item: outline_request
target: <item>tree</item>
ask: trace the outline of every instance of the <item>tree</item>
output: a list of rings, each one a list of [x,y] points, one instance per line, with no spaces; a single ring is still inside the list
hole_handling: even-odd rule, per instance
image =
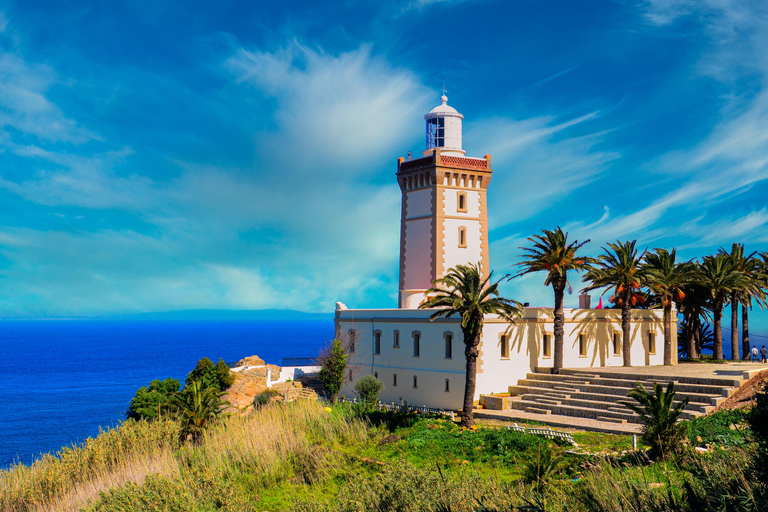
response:
[[[687,357],[690,359],[697,359],[700,357],[702,346],[701,334],[702,330],[702,321],[708,321],[711,311],[711,302],[709,294],[706,288],[694,279],[682,287],[684,295],[682,299],[679,303],[679,311],[684,317],[684,326]],[[701,272],[699,262],[692,261],[693,272],[698,276]]]
[[[148,387],[144,386],[140,387],[131,401],[125,417],[137,420],[150,420],[158,418],[172,396],[179,391],[180,384],[177,379],[169,378],[162,381],[158,379],[151,381]]]
[[[221,400],[222,392],[213,387],[204,387],[200,381],[194,381],[182,391],[173,395],[169,401],[169,407],[181,423],[181,440],[191,439],[194,443],[200,441],[205,431],[216,419],[220,415],[227,403]]]
[[[221,358],[215,365],[209,358],[205,357],[197,362],[196,368],[189,373],[185,381],[185,387],[189,387],[192,382],[196,381],[201,383],[204,388],[213,388],[219,391],[225,391],[234,381],[234,377],[231,372],[229,367]]]
[[[706,288],[712,302],[714,329],[714,359],[723,360],[722,330],[721,325],[723,308],[731,293],[746,285],[748,280],[744,273],[735,269],[733,262],[729,256],[722,253],[705,256],[700,267],[701,273],[699,280],[700,284]]]
[[[530,248],[526,247],[519,248],[525,251],[524,260],[516,264],[524,268],[514,276],[518,277],[533,272],[547,272],[544,286],[552,286],[554,294],[554,354],[553,371],[557,373],[563,368],[564,336],[564,329],[565,319],[563,307],[564,292],[568,284],[567,273],[571,270],[579,271],[586,268],[591,259],[587,257],[575,257],[576,251],[589,241],[579,243],[575,241],[569,244],[567,238],[568,234],[563,232],[559,226],[554,231],[548,230],[543,230],[541,235],[535,235],[526,239],[534,245]]]
[[[373,409],[377,402],[379,394],[384,388],[383,383],[373,375],[366,375],[356,381],[354,388],[355,391],[367,409]]]
[[[600,255],[597,260],[589,264],[587,273],[583,276],[583,281],[591,283],[584,290],[590,290],[607,287],[613,287],[617,306],[621,308],[623,339],[622,346],[623,364],[627,367],[631,366],[630,345],[631,307],[644,301],[644,295],[639,291],[643,285],[643,270],[640,264],[644,254],[639,257],[635,248],[636,240],[623,243],[617,242],[608,244],[610,249],[603,248],[605,254]]]
[[[659,383],[654,383],[654,394],[650,394],[641,383],[628,392],[628,397],[634,399],[637,403],[622,401],[620,403],[639,415],[643,423],[640,440],[651,448],[650,452],[651,456],[660,456],[665,458],[677,448],[685,436],[688,427],[683,423],[678,423],[678,419],[690,400],[686,397],[675,406],[674,401],[675,394],[674,383],[670,381],[665,392]]]
[[[688,262],[676,263],[676,249],[669,250],[657,248],[654,252],[645,254],[643,266],[646,284],[652,293],[658,298],[664,313],[664,365],[672,365],[672,315],[671,311],[673,302],[680,304],[685,296],[683,287],[693,279],[695,266]]]
[[[760,266],[756,251],[746,256],[743,244],[734,243],[729,254],[721,247],[718,252],[730,258],[734,269],[744,273],[747,279],[743,286],[731,291],[730,297],[731,313],[731,343],[733,360],[739,360],[738,333],[738,308],[740,304],[742,308],[742,358],[748,359],[750,350],[749,341],[748,310],[751,306],[754,298],[762,308],[765,303],[766,295],[764,289]]]
[[[461,326],[465,348],[466,367],[465,386],[461,425],[465,427],[473,426],[473,409],[476,384],[476,367],[485,314],[498,314],[501,318],[511,321],[522,313],[522,305],[517,301],[499,296],[498,285],[501,280],[490,283],[493,273],[483,279],[478,264],[472,265],[458,265],[450,269],[445,276],[434,281],[433,287],[426,291],[427,300],[420,305],[419,309],[440,308],[430,316],[430,321],[441,317],[449,318],[455,315],[461,316]]]
[[[714,351],[714,339],[711,324],[698,322],[695,328],[698,332],[688,333],[688,322],[681,322],[678,327],[678,346],[679,356],[684,358],[693,359],[689,351],[691,348],[688,341],[691,337],[699,342],[693,346],[694,354],[699,353],[704,349]]]
[[[322,381],[332,403],[336,402],[339,393],[342,387],[345,372],[347,365],[347,356],[340,340],[336,339],[322,357],[323,361],[322,367],[319,373],[319,379]]]

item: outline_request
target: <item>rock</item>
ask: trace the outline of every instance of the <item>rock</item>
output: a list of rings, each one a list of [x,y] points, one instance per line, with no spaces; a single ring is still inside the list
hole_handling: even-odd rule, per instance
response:
[[[397,442],[401,440],[401,438],[395,434],[391,434],[381,439],[378,444],[381,446]]]
[[[241,359],[233,366],[237,367],[244,366],[264,366],[265,364],[264,360],[255,355]]]

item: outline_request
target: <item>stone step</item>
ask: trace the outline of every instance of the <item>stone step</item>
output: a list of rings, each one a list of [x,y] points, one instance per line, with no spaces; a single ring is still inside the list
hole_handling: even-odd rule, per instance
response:
[[[640,434],[641,424],[631,423],[622,424],[598,421],[591,418],[579,418],[571,416],[563,416],[552,414],[544,416],[519,410],[512,410],[496,411],[483,409],[475,411],[474,418],[485,418],[506,421],[538,421],[543,422],[550,426],[614,434],[627,435]]]
[[[629,409],[610,411],[606,409],[597,409],[589,406],[590,404],[573,405],[561,404],[558,405],[541,403],[528,400],[520,400],[510,404],[511,409],[528,411],[528,408],[543,409],[547,409],[553,414],[578,417],[595,418],[599,416],[606,418],[623,419],[631,422],[638,423],[641,421],[639,417]],[[681,413],[681,419],[688,419],[701,415],[701,412],[689,411],[686,410]]]
[[[565,388],[562,386],[547,386],[542,382],[534,386],[521,384],[509,387],[509,392],[514,395],[520,395],[528,393],[542,394],[554,391],[569,391],[571,396],[574,397],[578,394],[588,395],[614,396],[616,400],[620,400],[627,399],[627,390],[622,388],[618,388],[606,386],[596,386],[592,385],[579,389]],[[690,402],[711,405],[718,405],[715,402],[717,398],[725,398],[720,395],[716,396],[707,394],[684,392],[676,392],[677,397],[681,398],[688,397]]]
[[[596,416],[596,420],[600,421],[613,423],[626,424],[628,420],[624,419],[614,418],[600,416]]]
[[[673,379],[682,385],[689,384],[722,387],[738,387],[745,382],[743,378],[723,377],[714,378],[707,377],[675,376]],[[652,374],[632,373],[626,373],[606,371],[601,371],[598,375],[600,379],[611,379],[629,381],[645,381],[649,382],[670,380],[661,376]],[[593,379],[596,374],[587,370],[573,369],[561,369],[560,375],[567,375],[582,378]]]
[[[551,405],[560,405],[561,401],[545,398],[534,396],[530,398],[529,399],[529,400],[534,402]]]
[[[537,407],[528,406],[524,408],[524,412],[540,414],[549,415],[551,414],[551,411],[548,409],[539,408]]]
[[[545,375],[529,374],[526,378],[518,381],[518,385],[536,385],[540,387],[553,387],[564,384],[571,385],[577,385],[583,387],[592,386],[609,387],[620,389],[624,389],[623,394],[625,394],[637,385],[639,381],[612,379],[593,379],[589,381],[574,381],[564,376],[556,375]],[[729,387],[695,384],[687,384],[674,381],[676,392],[686,392],[702,394],[710,394],[714,396],[730,396],[733,392],[733,388]],[[639,382],[647,389],[652,388],[652,383],[648,382]],[[661,383],[665,388],[668,381],[662,381]]]
[[[545,396],[551,398],[562,399],[566,399],[570,398],[570,395],[568,394],[552,392],[544,392],[546,393],[541,393],[542,396]]]
[[[580,390],[581,389],[562,386],[554,386],[553,389],[560,391],[565,391],[567,392],[576,393],[580,391]]]

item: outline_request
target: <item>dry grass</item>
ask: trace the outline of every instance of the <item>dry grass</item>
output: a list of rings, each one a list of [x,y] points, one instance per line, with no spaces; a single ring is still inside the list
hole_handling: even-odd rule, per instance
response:
[[[226,418],[207,432],[201,445],[179,448],[177,444],[179,426],[171,421],[145,422],[128,421],[118,428],[108,430],[78,446],[64,448],[54,456],[47,454],[30,466],[20,464],[0,473],[0,510],[12,512],[32,511],[75,510],[86,507],[102,497],[119,499],[120,489],[130,489],[135,494],[149,475],[165,477],[176,483],[193,497],[204,497],[213,490],[232,492],[226,483],[233,475],[246,473],[266,484],[288,477],[310,482],[322,476],[324,464],[336,457],[333,443],[364,442],[367,438],[367,428],[358,420],[351,420],[341,414],[328,412],[319,403],[303,401],[266,407],[247,415]]]

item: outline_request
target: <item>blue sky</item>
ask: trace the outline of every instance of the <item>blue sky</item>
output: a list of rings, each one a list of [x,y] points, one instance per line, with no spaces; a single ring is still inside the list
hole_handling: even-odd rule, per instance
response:
[[[589,2],[406,0],[402,2],[59,2],[0,2],[0,317],[71,316],[205,308],[234,309],[286,308],[330,312],[338,299],[355,308],[396,306],[400,199],[394,176],[397,157],[423,150],[423,115],[436,105],[445,83],[450,103],[465,115],[464,146],[471,156],[493,155],[494,176],[489,191],[492,268],[511,272],[526,237],[559,224],[577,239],[592,239],[587,252],[595,255],[607,241],[634,239],[643,247],[676,247],[688,259],[740,241],[750,250],[768,250],[768,4],[762,1],[684,0]],[[507,284],[506,293],[534,305],[553,301],[540,275]],[[753,314],[753,327],[768,332],[766,313]],[[576,293],[565,304],[576,306]]]

